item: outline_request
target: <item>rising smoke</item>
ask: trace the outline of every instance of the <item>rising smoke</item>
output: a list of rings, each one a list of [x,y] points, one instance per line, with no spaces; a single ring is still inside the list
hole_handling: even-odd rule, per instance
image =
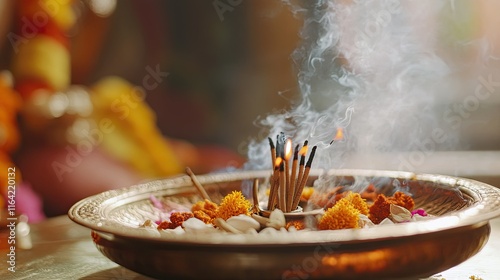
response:
[[[278,133],[283,132],[297,144],[309,139],[310,145],[318,145],[314,168],[340,168],[350,155],[410,151],[431,138],[436,129],[446,136],[434,141],[432,148],[449,147],[455,138],[452,131],[440,127],[439,121],[442,117],[436,105],[436,101],[454,90],[450,78],[453,67],[438,54],[437,42],[441,33],[439,19],[449,1],[345,0],[333,1],[329,0],[303,1],[284,1],[296,16],[303,19],[304,24],[300,34],[302,43],[292,55],[298,72],[298,84],[302,99],[291,110],[261,119],[259,125],[269,128],[269,136],[274,139]],[[247,169],[265,169],[270,167],[269,146],[266,139],[258,139],[249,146]],[[345,139],[330,144],[339,127],[345,130]]]

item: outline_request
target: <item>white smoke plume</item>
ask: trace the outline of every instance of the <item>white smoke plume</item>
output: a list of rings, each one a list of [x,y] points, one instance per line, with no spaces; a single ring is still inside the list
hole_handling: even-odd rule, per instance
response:
[[[440,57],[436,42],[440,32],[439,18],[444,8],[451,3],[447,1],[349,0],[333,0],[300,1],[286,0],[287,4],[296,16],[305,21],[300,34],[302,43],[292,55],[298,71],[298,84],[301,95],[300,103],[288,111],[261,119],[259,125],[269,128],[269,137],[276,140],[276,135],[283,132],[298,145],[305,140],[318,147],[313,168],[340,168],[348,157],[354,153],[361,154],[408,151],[428,137],[439,125],[440,114],[435,105],[437,99],[453,90],[450,82],[451,66]],[[266,169],[271,167],[268,139],[258,139],[249,145],[247,169]],[[345,131],[345,139],[331,143],[339,127]],[[452,136],[446,140],[435,145],[450,146]],[[451,132],[442,129],[449,136]]]

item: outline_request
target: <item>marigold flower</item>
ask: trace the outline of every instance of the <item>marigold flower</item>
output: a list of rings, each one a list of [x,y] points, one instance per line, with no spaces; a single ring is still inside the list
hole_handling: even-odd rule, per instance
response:
[[[208,224],[212,223],[213,221],[217,216],[217,212],[218,206],[217,204],[206,199],[204,201],[200,201],[193,205],[191,209],[195,217],[203,221]]]
[[[179,226],[182,226],[182,223],[188,219],[194,217],[193,213],[189,212],[173,212],[170,217],[170,221],[163,221],[159,224],[157,228],[160,229],[174,229]]]
[[[347,200],[362,214],[364,215],[368,215],[369,210],[366,202],[365,199],[363,199],[359,193],[349,192],[345,198]]]
[[[251,202],[246,199],[240,191],[234,191],[224,197],[216,212],[216,216],[225,220],[233,216],[236,216],[241,214],[250,215],[250,210],[252,206]]]
[[[397,205],[405,208],[410,211],[412,211],[414,207],[415,204],[413,198],[408,195],[402,192],[396,192],[393,196],[388,198],[390,202]]]
[[[369,217],[372,222],[376,224],[380,224],[379,223],[390,215],[390,204],[386,196],[382,194],[379,194],[373,204],[370,206],[369,211]]]
[[[410,211],[414,208],[414,203],[413,199],[409,196],[401,192],[397,192],[391,197],[387,197],[380,193],[375,201],[369,208],[369,218],[373,223],[378,224],[390,215],[390,204],[394,204],[405,208]]]
[[[342,198],[332,207],[328,209],[325,213],[321,218],[318,224],[318,229],[323,230],[334,230],[338,229],[359,228],[358,224],[360,211],[354,207],[354,206],[348,199]]]
[[[200,210],[196,210],[198,211],[193,211],[193,213],[194,217],[202,221],[206,224],[211,224],[214,219],[214,218],[211,217],[206,213]]]
[[[293,220],[286,223],[285,227],[287,230],[292,226],[296,228],[294,229],[301,230],[302,230],[306,228],[305,222],[302,220]]]

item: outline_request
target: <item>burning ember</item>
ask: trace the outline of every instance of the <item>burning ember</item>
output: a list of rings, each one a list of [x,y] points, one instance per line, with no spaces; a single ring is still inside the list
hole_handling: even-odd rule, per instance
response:
[[[344,135],[343,128],[338,128],[335,136],[333,140],[335,141],[339,141],[344,139]]]
[[[344,140],[344,135],[343,128],[338,128],[333,140],[330,143],[330,145],[334,143],[332,142],[340,141]]]

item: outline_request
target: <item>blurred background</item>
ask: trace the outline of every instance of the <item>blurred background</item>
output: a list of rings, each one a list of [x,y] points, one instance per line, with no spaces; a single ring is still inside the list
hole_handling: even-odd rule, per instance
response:
[[[8,71],[3,73],[4,99],[9,98],[11,111],[7,122],[11,128],[3,136],[15,143],[5,148],[5,166],[16,166],[18,173],[16,179],[26,185],[17,189],[29,190],[29,196],[40,203],[44,213],[49,216],[63,214],[77,200],[104,190],[122,187],[143,181],[182,173],[187,165],[197,174],[242,167],[245,160],[248,142],[253,138],[267,136],[254,123],[260,116],[289,108],[291,100],[297,97],[297,88],[290,54],[296,48],[301,24],[280,1],[114,1],[110,0],[94,1],[24,1],[1,1],[0,6],[0,69]]]
[[[87,1],[75,3],[78,15],[75,25],[69,32],[71,57],[71,81],[75,84],[91,85],[103,77],[113,75],[121,77],[136,85],[140,85],[147,72],[145,67],[157,67],[170,75],[155,88],[147,91],[146,100],[158,116],[158,126],[163,133],[172,137],[186,139],[198,143],[217,143],[227,145],[245,155],[244,147],[239,144],[258,131],[254,124],[256,117],[289,107],[289,99],[296,98],[297,91],[295,75],[290,55],[297,46],[301,21],[293,16],[285,5],[279,1],[236,1],[234,7],[226,1],[220,1],[220,7],[215,5],[218,1],[126,1],[119,1],[109,15],[102,17],[91,11]],[[10,69],[13,49],[7,37],[3,36],[1,69]],[[11,9],[3,18],[6,23],[13,18]]]
[[[178,174],[187,166],[200,173],[241,167],[245,160],[248,144],[252,138],[264,139],[268,131],[256,124],[260,118],[289,109],[298,102],[297,68],[290,56],[300,43],[299,33],[303,23],[281,0],[147,1],[77,0],[10,1],[0,1],[0,70],[7,70],[2,77],[4,85],[0,105],[11,108],[9,116],[1,119],[15,127],[1,130],[0,136],[13,142],[2,150],[3,166],[17,166],[20,194],[26,190],[26,196],[40,204],[29,203],[28,211],[39,211],[48,216],[63,214],[77,200],[103,190],[127,186],[144,180]],[[484,38],[493,58],[499,56],[500,35],[498,31],[500,2],[484,0],[480,1],[452,1],[454,8],[437,45],[452,59],[461,61],[470,70],[500,82],[497,59],[480,59],[477,45],[464,44],[459,48],[449,43],[450,36],[467,43]],[[496,92],[471,115],[461,119],[459,150],[495,151],[500,149],[500,95]],[[470,91],[441,99],[443,109],[461,103]]]

